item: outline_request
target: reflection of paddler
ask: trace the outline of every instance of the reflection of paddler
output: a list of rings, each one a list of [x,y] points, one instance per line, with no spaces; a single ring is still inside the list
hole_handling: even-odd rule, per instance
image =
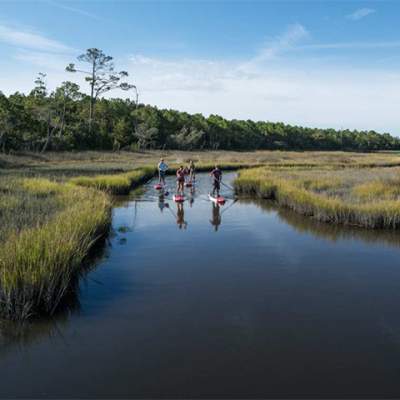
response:
[[[215,231],[217,231],[219,226],[220,225],[222,220],[221,217],[220,211],[220,207],[218,204],[212,203],[212,218],[210,221],[210,222],[214,227]]]
[[[195,188],[193,187],[190,188],[190,191],[189,204],[191,208],[194,202],[194,200]]]
[[[177,224],[180,230],[183,226],[186,229],[187,224],[184,219],[184,210],[183,203],[177,203]]]
[[[163,195],[161,196],[159,196],[159,198],[158,205],[161,212],[163,212],[164,207],[165,208],[169,208],[169,204],[167,203],[165,203],[164,199],[165,199]]]

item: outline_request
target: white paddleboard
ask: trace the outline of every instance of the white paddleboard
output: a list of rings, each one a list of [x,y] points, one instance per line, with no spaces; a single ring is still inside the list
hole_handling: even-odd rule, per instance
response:
[[[222,196],[220,196],[216,197],[210,194],[208,196],[210,201],[211,201],[217,204],[224,204],[226,201],[224,197]]]
[[[181,195],[175,195],[177,194],[173,195],[173,200],[176,202],[184,202],[185,198],[185,196]]]

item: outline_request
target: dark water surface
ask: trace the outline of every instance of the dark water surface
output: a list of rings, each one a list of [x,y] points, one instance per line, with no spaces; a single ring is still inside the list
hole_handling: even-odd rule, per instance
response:
[[[0,327],[0,397],[191,397],[257,398],[265,397],[400,397],[400,234],[349,229],[320,224],[275,207],[268,202],[230,201],[218,210],[207,199],[209,180],[205,175],[199,177],[193,204],[185,202],[182,213],[170,199],[160,204],[151,183],[145,193],[134,193],[118,200],[113,219],[114,234],[103,258],[81,283],[80,302],[74,311],[18,329],[7,324]],[[227,183],[234,177],[231,173],[225,177]]]

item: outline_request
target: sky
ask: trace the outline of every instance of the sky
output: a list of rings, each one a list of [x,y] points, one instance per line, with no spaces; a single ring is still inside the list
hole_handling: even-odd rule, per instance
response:
[[[343,129],[371,129],[400,136],[400,0],[365,1],[353,0],[263,0],[252,1],[204,0],[148,1],[110,0],[0,0],[0,90],[7,94],[19,91],[29,93],[38,72],[46,72],[49,89],[68,79],[80,84],[83,91],[89,90],[81,75],[65,72],[65,66],[88,48],[95,47],[114,57],[116,69],[129,71],[129,81],[138,87],[141,102],[192,113],[218,114],[228,118],[277,121],[304,126]],[[114,91],[108,96],[125,98],[130,93]]]

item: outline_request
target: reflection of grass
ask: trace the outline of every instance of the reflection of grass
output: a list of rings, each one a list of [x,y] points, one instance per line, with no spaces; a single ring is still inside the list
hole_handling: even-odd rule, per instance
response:
[[[275,169],[257,168],[249,170],[242,171],[235,183],[236,190],[240,193],[245,193],[255,195],[259,197],[275,199],[278,203],[304,215],[312,216],[320,221],[356,225],[369,228],[400,228],[400,202],[398,201],[400,193],[396,184],[400,170],[396,168],[352,169],[289,169],[281,168]]]
[[[0,258],[0,316],[12,319],[24,319],[37,314],[52,314],[68,292],[71,283],[78,272],[83,260],[99,237],[103,235],[110,223],[110,202],[106,195],[99,192],[70,185],[62,185],[43,179],[14,179],[3,180],[0,186],[2,194],[0,207],[1,225]]]
[[[396,230],[370,230],[355,226],[345,226],[337,224],[328,224],[309,218],[303,216],[287,208],[277,206],[276,202],[272,201],[256,199],[254,200],[246,199],[242,199],[241,202],[255,203],[262,209],[268,211],[275,211],[281,219],[301,233],[309,233],[317,237],[329,240],[333,242],[340,240],[361,240],[366,243],[381,243],[392,246],[400,247],[400,238]]]

